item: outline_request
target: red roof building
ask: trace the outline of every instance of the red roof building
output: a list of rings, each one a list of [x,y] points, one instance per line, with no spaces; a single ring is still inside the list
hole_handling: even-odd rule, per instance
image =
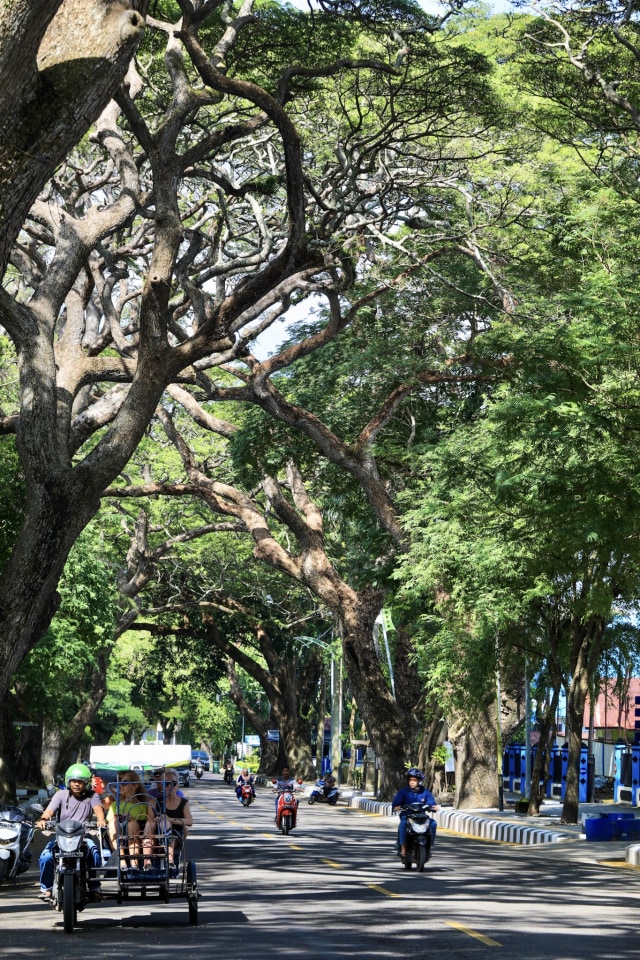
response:
[[[625,736],[624,730],[632,734],[640,730],[640,678],[633,678],[629,681],[627,692],[621,696],[614,692],[615,681],[611,677],[601,684],[601,692],[595,704],[594,715],[594,729],[598,735],[607,739],[616,739],[620,736]],[[583,723],[585,730],[589,730],[591,706],[587,699]]]

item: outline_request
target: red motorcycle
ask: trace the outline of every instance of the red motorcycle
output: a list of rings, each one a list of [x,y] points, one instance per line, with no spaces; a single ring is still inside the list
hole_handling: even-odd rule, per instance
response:
[[[294,794],[294,787],[274,780],[275,790],[279,793],[276,811],[276,828],[286,835],[296,826],[297,816],[298,802]],[[303,780],[298,780],[298,784],[302,784]]]
[[[249,807],[255,798],[254,796],[252,784],[248,782],[246,782],[241,784],[240,789],[240,800],[243,806]]]

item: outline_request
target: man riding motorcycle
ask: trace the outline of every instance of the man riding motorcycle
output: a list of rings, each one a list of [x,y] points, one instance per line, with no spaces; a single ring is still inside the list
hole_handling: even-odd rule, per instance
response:
[[[92,772],[85,764],[72,764],[65,773],[65,788],[57,791],[37,822],[37,826],[41,829],[58,813],[60,823],[69,820],[88,822],[95,813],[98,824],[103,826],[107,823],[99,795],[91,790]],[[55,837],[45,846],[39,859],[40,871],[40,888],[39,898],[45,902],[51,902],[55,867],[54,858],[54,850],[56,843]],[[92,868],[98,869],[102,866],[100,852],[95,843],[87,837],[85,849],[88,873],[90,877]],[[99,880],[95,879],[88,882],[90,901],[98,901],[102,899]]]
[[[406,773],[407,785],[403,787],[397,792],[392,801],[392,813],[414,803],[426,803],[438,810],[439,806],[433,794],[423,786],[424,782],[424,773],[415,767],[411,767]],[[398,832],[399,856],[404,858],[406,851],[406,840],[407,820],[401,811]],[[431,823],[432,841],[435,841],[436,825],[433,819]]]
[[[274,782],[274,791],[276,795],[275,800],[275,822],[279,827],[278,810],[280,796],[286,792],[293,794],[300,789],[299,783],[291,776],[289,766],[282,767],[280,777]],[[297,818],[297,801],[294,797],[296,807],[293,819],[293,826],[295,826]]]

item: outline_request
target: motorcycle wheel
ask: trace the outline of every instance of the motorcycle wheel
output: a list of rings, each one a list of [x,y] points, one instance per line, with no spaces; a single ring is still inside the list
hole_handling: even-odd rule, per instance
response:
[[[288,835],[290,830],[291,817],[286,816],[281,817],[281,828],[283,835]]]
[[[312,794],[313,795],[310,795],[308,799],[308,803],[309,805],[313,805],[316,801],[317,797]]]
[[[329,805],[335,806],[337,802],[337,798],[335,798],[328,801]]]
[[[427,851],[426,846],[418,845],[416,848],[416,864],[418,872],[423,872],[427,858]]]
[[[8,866],[9,860],[2,859],[0,862],[0,883],[2,883],[6,876],[8,871]]]
[[[72,933],[76,922],[76,907],[74,893],[74,876],[71,872],[64,875],[63,892],[63,911],[64,933]]]
[[[187,896],[189,915],[189,924],[194,926],[198,924],[198,898],[196,872],[196,864],[189,860],[186,865],[186,880]]]

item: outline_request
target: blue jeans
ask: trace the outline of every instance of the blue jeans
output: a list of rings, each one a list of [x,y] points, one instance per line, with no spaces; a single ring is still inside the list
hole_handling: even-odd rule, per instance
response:
[[[55,870],[54,850],[56,843],[55,837],[44,848],[39,858],[41,890],[52,890]],[[100,853],[96,844],[91,839],[86,839],[85,857],[88,875],[91,878],[91,870],[102,868]],[[98,879],[88,880],[89,890],[97,890],[101,887]]]

